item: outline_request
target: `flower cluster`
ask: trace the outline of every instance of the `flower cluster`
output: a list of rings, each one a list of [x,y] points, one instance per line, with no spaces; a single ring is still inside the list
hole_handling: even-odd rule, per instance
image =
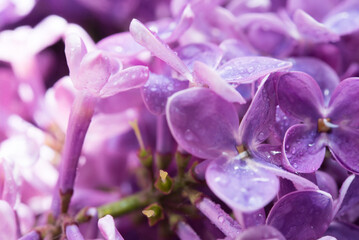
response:
[[[137,0],[70,0],[58,1],[30,0],[26,1],[4,0],[0,7],[0,239],[14,240],[67,239],[71,240],[94,239],[118,240],[123,239],[163,239],[308,240],[359,239],[359,134],[359,0],[222,0],[218,1],[202,0],[143,1]]]

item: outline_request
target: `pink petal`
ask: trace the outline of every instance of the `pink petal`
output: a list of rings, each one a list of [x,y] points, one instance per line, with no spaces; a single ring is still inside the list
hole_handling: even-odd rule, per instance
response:
[[[299,31],[305,39],[306,39],[314,43],[336,42],[340,40],[340,37],[324,25],[318,22],[313,18],[305,12],[302,10],[297,10],[294,14],[293,19],[294,17],[294,22],[296,25]]]
[[[116,94],[120,92],[143,86],[146,82],[149,76],[149,72],[148,67],[142,66],[134,66],[126,69],[122,70],[115,74],[110,77],[108,81],[101,90],[100,93],[101,97],[108,97]]]
[[[75,34],[71,34],[65,37],[65,52],[66,58],[70,73],[70,76],[73,80],[77,76],[80,66],[80,64],[87,51],[85,44],[79,36]]]
[[[130,31],[135,40],[140,44],[145,47],[157,57],[164,61],[181,74],[188,80],[192,81],[192,76],[185,64],[181,60],[176,54],[175,52],[170,49],[168,45],[163,42],[157,37],[137,19],[132,19],[130,26]]]
[[[15,240],[17,239],[16,228],[16,223],[14,211],[6,201],[0,200],[0,239],[9,240]]]
[[[106,215],[106,216],[98,220],[98,226],[102,234],[105,238],[107,240],[124,240],[124,239],[118,231],[115,226],[115,223],[113,217],[110,215]]]
[[[108,56],[102,52],[98,51],[93,51],[86,54],[82,59],[78,73],[72,80],[76,89],[83,91],[87,91],[95,95],[99,95],[101,90],[105,85],[109,78],[111,74],[111,64],[110,60]]]
[[[190,71],[193,71],[194,67],[194,65],[196,61],[204,63],[204,64],[213,69],[217,68],[222,56],[222,52],[220,48],[213,44],[207,43],[191,43],[193,44],[188,44],[176,49],[178,55],[182,61],[186,64]]]
[[[219,74],[225,81],[236,84],[252,83],[260,78],[265,76],[273,72],[282,71],[289,68],[293,65],[290,62],[278,60],[278,59],[266,57],[258,57],[254,56],[252,57],[241,57],[235,58],[231,60],[220,66],[217,70]]]
[[[34,54],[38,53],[43,50],[47,47],[59,41],[62,36],[65,32],[67,26],[67,22],[64,18],[54,15],[52,15],[47,17],[34,27],[32,33],[27,40],[29,41],[29,48]]]
[[[240,104],[244,104],[246,101],[236,89],[231,86],[219,76],[216,72],[206,65],[200,62],[195,62],[194,67],[194,73],[196,80],[196,81],[201,82],[209,86],[209,88],[215,92],[220,96],[229,102],[235,102]]]

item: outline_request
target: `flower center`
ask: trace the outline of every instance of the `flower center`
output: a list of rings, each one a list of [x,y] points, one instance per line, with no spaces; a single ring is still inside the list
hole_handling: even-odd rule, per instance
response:
[[[332,128],[336,128],[339,126],[330,122],[330,118],[321,118],[319,119],[318,120],[318,132],[330,132]]]

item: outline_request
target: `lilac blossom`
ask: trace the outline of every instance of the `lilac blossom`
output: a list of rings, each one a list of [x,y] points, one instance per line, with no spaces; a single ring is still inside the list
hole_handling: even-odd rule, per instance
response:
[[[359,39],[358,0],[297,1],[293,0],[196,0],[116,1],[112,0],[72,1],[4,0],[0,7],[0,239],[109,239],[207,239],[278,240],[355,239],[359,237],[358,148]]]
[[[325,106],[323,96],[317,83],[309,76],[302,73],[297,73],[293,72],[282,75],[278,81],[277,92],[279,105],[286,115],[293,117],[301,121],[301,123],[291,126],[287,131],[283,143],[283,162],[284,166],[292,171],[307,172],[313,172],[319,168],[324,158],[325,150],[325,146],[328,146],[333,155],[344,167],[350,171],[357,172],[355,165],[356,159],[355,146],[356,122],[356,104],[349,104],[349,99],[356,91],[356,86],[359,80],[355,78],[347,79],[341,82],[334,91],[328,106]],[[344,142],[350,146],[345,150],[339,147]],[[294,83],[292,92],[290,85]],[[312,163],[310,165],[306,164],[308,160]],[[302,102],[297,106],[296,101]]]

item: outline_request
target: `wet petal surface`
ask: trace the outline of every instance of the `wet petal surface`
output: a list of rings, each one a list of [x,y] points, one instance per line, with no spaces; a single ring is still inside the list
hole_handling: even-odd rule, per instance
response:
[[[228,159],[222,158],[211,162],[206,171],[206,181],[210,188],[218,197],[232,208],[238,210],[245,212],[250,212],[255,211],[263,207],[271,201],[277,193],[279,186],[279,181],[274,175],[260,168],[258,168],[249,164],[245,161],[240,159]]]
[[[177,142],[187,151],[195,156],[207,159],[214,159],[225,153],[232,155],[236,155],[236,138],[239,122],[237,114],[233,104],[226,101],[207,88],[191,88],[176,93],[169,98],[166,109],[167,120],[171,131]]]
[[[271,210],[267,219],[267,224],[276,228],[289,240],[310,240],[319,238],[327,229],[332,218],[332,208],[333,206],[332,199],[329,194],[321,191],[298,191],[286,195],[277,202],[275,204]]]
[[[302,124],[298,124],[293,126],[288,129],[284,138],[282,151],[283,153],[283,165],[289,170],[294,172],[309,173],[316,171],[321,165],[324,159],[325,153],[325,148],[320,136],[315,128]]]

